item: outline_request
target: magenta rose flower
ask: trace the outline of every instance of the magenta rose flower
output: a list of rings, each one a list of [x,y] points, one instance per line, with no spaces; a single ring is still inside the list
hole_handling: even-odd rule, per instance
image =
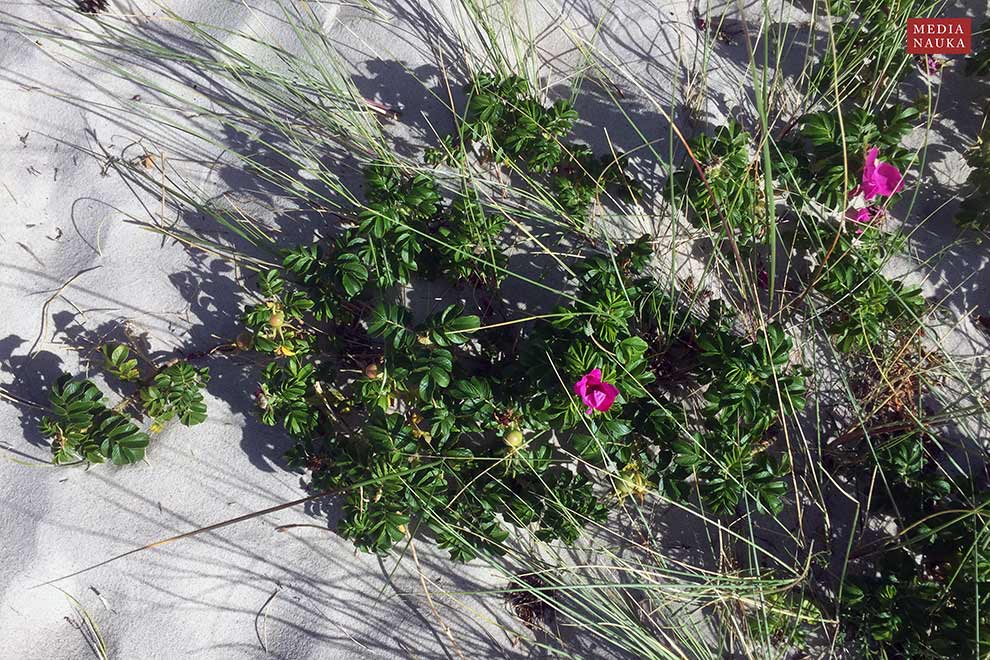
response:
[[[874,205],[861,208],[851,208],[847,211],[846,216],[849,220],[860,225],[856,232],[858,234],[863,233],[865,226],[871,226],[876,224],[884,218],[886,213],[882,207]]]
[[[864,224],[868,224],[874,219],[870,207],[865,207],[858,209],[851,209],[847,216],[848,217],[855,222]]]
[[[869,201],[878,196],[889,196],[901,191],[904,187],[902,175],[896,167],[888,163],[877,162],[878,148],[874,147],[867,152],[862,179],[861,190],[865,200]]]
[[[574,386],[574,391],[587,407],[586,414],[590,414],[595,410],[603,412],[610,408],[619,393],[618,389],[612,384],[601,381],[601,369],[594,369],[580,379]]]

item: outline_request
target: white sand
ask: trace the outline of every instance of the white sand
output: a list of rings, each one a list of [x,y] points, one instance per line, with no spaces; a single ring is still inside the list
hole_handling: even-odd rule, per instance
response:
[[[86,107],[51,97],[48,92],[85,98],[150,96],[110,75],[79,77],[44,54],[53,48],[5,31],[0,38],[0,292],[0,383],[22,397],[43,402],[60,369],[80,373],[80,345],[97,343],[104,333],[120,332],[124,318],[159,351],[205,348],[215,342],[207,332],[231,336],[240,296],[231,268],[122,221],[125,216],[148,217],[143,202],[156,212],[157,199],[136,197],[115,174],[101,175],[101,161],[72,147],[117,153],[146,133],[133,126],[117,126]],[[413,562],[406,560],[392,576],[393,562],[355,554],[351,545],[325,530],[326,516],[300,507],[128,558],[57,584],[81,602],[100,627],[114,658],[260,658],[443,657],[456,655],[426,602]],[[91,654],[82,633],[65,619],[79,620],[66,597],[53,587],[31,587],[151,541],[303,496],[298,476],[285,471],[280,457],[289,444],[283,433],[260,425],[252,415],[250,394],[254,386],[236,360],[214,360],[208,422],[191,430],[172,425],[152,442],[148,463],[120,470],[110,466],[53,468],[30,411],[0,402],[0,497],[0,658],[85,658]],[[744,100],[738,80],[740,47],[725,48],[706,65],[695,54],[697,38],[688,4],[625,0],[614,4],[600,34],[601,47],[662,100],[685,93],[670,77],[706,68],[714,95],[711,122]],[[375,63],[371,54],[401,62],[411,72],[430,62],[421,41],[429,32],[412,11],[385,26],[366,20],[356,9],[322,4],[329,33],[367,80],[361,84],[367,96],[405,107],[404,121],[428,131],[418,113],[429,105],[399,65]],[[512,625],[499,597],[464,597],[461,602],[437,596],[437,606],[466,658],[516,656],[523,652],[493,622]],[[262,16],[226,1],[174,0],[166,3],[176,11],[235,29],[278,30]],[[462,567],[454,571],[444,556],[424,543],[417,548],[424,573],[442,588],[468,590],[500,585],[488,570]],[[635,134],[599,99],[589,98],[583,110],[599,116],[620,148],[636,146]],[[560,31],[550,31],[541,59],[559,55],[554,67],[565,71],[579,59]],[[567,26],[586,32],[597,23],[599,7],[567,2]],[[14,2],[2,9],[42,22],[53,20],[42,2]],[[627,104],[656,116],[655,136],[666,136],[667,124],[627,83],[616,81],[628,94]],[[221,193],[232,185],[214,170],[199,168],[195,182]],[[960,144],[950,144],[935,164],[957,179]],[[955,300],[954,310],[988,302],[986,275],[978,292]],[[985,260],[976,247],[953,251],[968,269],[981,267]],[[153,9],[152,2],[112,0],[115,12]],[[932,288],[945,292],[955,274],[950,266],[940,268]],[[543,24],[550,21],[532,0],[516,8]],[[583,127],[578,134],[600,147],[602,132]],[[313,524],[279,534],[276,525]],[[926,236],[921,249],[942,240]],[[395,3],[392,8],[410,10],[415,4]],[[948,219],[937,226],[952,236]]]

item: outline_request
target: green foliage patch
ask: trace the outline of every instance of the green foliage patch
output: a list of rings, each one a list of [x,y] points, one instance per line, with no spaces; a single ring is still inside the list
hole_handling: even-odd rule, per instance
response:
[[[40,421],[40,431],[51,443],[54,464],[84,462],[92,464],[110,461],[116,465],[131,464],[144,459],[150,436],[141,429],[140,421],[128,414],[130,408],[139,416],[144,414],[152,418],[151,431],[159,431],[168,420],[176,418],[186,427],[205,422],[206,412],[202,391],[209,379],[208,368],[195,368],[186,362],[174,361],[157,370],[146,380],[142,381],[137,359],[131,356],[131,350],[123,344],[107,344],[101,347],[106,373],[124,382],[137,384],[137,389],[112,408],[107,408],[105,395],[93,381],[62,374],[50,393],[50,413]]]

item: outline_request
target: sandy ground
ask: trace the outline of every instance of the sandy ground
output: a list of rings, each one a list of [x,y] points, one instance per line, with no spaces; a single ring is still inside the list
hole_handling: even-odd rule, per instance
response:
[[[209,391],[209,421],[193,430],[172,426],[154,440],[147,463],[132,468],[52,468],[32,410],[0,403],[0,612],[0,658],[83,658],[92,655],[66,593],[87,608],[116,658],[251,658],[454,657],[445,631],[427,604],[415,564],[355,554],[351,545],[325,530],[326,512],[300,507],[128,558],[47,587],[34,586],[151,541],[300,497],[299,477],[284,469],[285,436],[258,423],[252,415],[248,364],[216,359]],[[123,219],[146,216],[158,203],[125,187],[100,154],[119,154],[149,131],[149,126],[117,124],[82,99],[153,97],[107,72],[78,75],[61,64],[51,45],[4,30],[0,36],[0,383],[28,400],[42,401],[60,371],[85,372],[92,346],[125,330],[146,336],[153,352],[202,349],[234,333],[240,290],[232,267],[154,235]],[[601,50],[643,83],[638,90],[618,78],[627,109],[654,121],[657,140],[668,131],[654,103],[696,94],[690,75],[706,72],[702,121],[714,124],[747,101],[739,80],[742,46],[724,45],[708,60],[701,59],[689,3],[625,0],[603,7],[589,2],[566,3],[559,13],[546,12],[538,2],[517,3],[547,30],[540,54],[550,79],[579,60],[564,30],[598,30]],[[366,97],[400,108],[414,138],[427,136],[429,104],[418,80],[436,79],[430,18],[443,15],[424,4],[397,2],[384,7],[397,17],[383,26],[348,5],[319,5],[328,32],[354,67]],[[957,234],[944,210],[917,232],[911,246],[922,259],[946,249],[929,267],[926,291],[946,300],[973,352],[985,344],[966,318],[973,307],[987,313],[986,249]],[[465,657],[524,656],[511,642],[508,612],[496,596],[436,597],[440,615]],[[169,8],[234,29],[259,29],[276,38],[289,38],[275,23],[233,1],[171,0]],[[946,131],[932,160],[933,188],[920,196],[922,219],[966,176],[960,153],[967,142]],[[467,591],[501,585],[483,566],[452,569],[441,554],[424,545],[417,548],[424,577],[439,590]],[[599,94],[581,97],[579,107],[621,148],[635,147],[639,138]],[[203,167],[192,173],[198,186],[221,193],[244,183],[221,168]],[[55,19],[46,2],[5,2],[4,10],[42,23]],[[114,11],[154,14],[153,2],[110,0]],[[953,94],[947,113],[965,113],[975,90]],[[601,148],[606,143],[601,130],[584,126],[578,136]],[[983,4],[957,8],[955,15],[987,13]],[[963,87],[957,70],[948,70],[944,80]],[[688,110],[675,108],[675,117],[688,123]],[[797,10],[784,18],[799,24],[802,14]],[[277,525],[308,525],[279,533]]]

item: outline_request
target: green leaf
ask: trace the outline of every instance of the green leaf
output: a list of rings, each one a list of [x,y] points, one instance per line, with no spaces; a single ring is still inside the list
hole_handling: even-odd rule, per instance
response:
[[[369,272],[366,266],[361,262],[360,258],[357,254],[349,253],[344,253],[339,255],[335,261],[341,280],[342,286],[347,295],[352,298],[358,295],[364,288],[368,281],[369,276]]]
[[[118,344],[108,344],[103,346],[101,350],[105,358],[104,365],[107,371],[121,380],[126,382],[135,381],[140,378],[140,373],[137,367],[137,359],[129,358],[130,354],[129,348],[124,345]]]
[[[146,412],[160,424],[177,417],[186,427],[201,423],[206,419],[206,406],[203,400],[202,390],[209,381],[209,373],[207,368],[198,369],[185,362],[177,362],[165,368],[155,376],[154,383],[140,390],[140,396]]]
[[[372,310],[368,319],[368,331],[370,335],[381,337],[395,349],[399,350],[409,347],[415,340],[415,334],[408,329],[409,313],[405,308],[391,303],[381,302]]]
[[[685,467],[694,467],[700,464],[704,459],[700,440],[696,437],[693,441],[677,440],[671,443],[671,447],[674,453],[673,460],[675,464]]]
[[[430,330],[429,336],[433,343],[442,347],[463,344],[470,340],[470,333],[479,328],[481,324],[480,318],[475,315],[461,315],[462,309],[459,305],[450,305],[441,313],[433,317],[427,322],[427,326]]]
[[[631,337],[623,340],[619,343],[616,349],[616,356],[620,363],[624,364],[628,367],[638,363],[648,349],[648,344],[642,339],[638,337]]]

